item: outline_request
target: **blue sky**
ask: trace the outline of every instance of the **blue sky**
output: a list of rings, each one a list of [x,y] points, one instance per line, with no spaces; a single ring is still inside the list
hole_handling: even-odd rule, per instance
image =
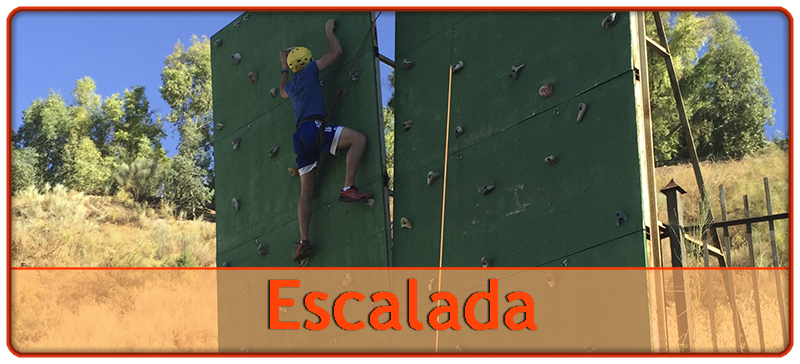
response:
[[[166,56],[171,53],[177,40],[189,45],[192,34],[211,36],[235,19],[241,12],[166,11],[162,12],[43,12],[27,11],[16,14],[11,21],[11,118],[13,130],[17,130],[22,122],[22,111],[36,99],[47,97],[51,89],[61,94],[68,103],[72,103],[71,93],[77,80],[85,76],[91,77],[97,85],[97,92],[103,99],[138,85],[143,85],[152,110],[159,115],[170,111],[158,92],[161,81],[160,76]],[[780,12],[730,12],[731,16],[738,22],[742,34],[759,55],[766,84],[774,99],[775,125],[766,129],[767,138],[771,138],[777,130],[788,135],[788,19]],[[377,20],[379,52],[394,60],[394,13],[384,11]],[[163,144],[169,155],[176,153],[177,135],[167,124],[167,139]],[[389,66],[381,65],[384,103],[391,94],[386,77],[390,71]]]

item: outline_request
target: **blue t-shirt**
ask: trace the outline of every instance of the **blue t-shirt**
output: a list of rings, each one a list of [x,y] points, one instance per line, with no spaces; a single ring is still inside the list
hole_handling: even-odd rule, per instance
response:
[[[319,77],[319,71],[316,61],[312,61],[302,70],[294,75],[293,79],[286,84],[285,91],[288,95],[298,122],[314,115],[325,116],[325,110],[324,99]]]

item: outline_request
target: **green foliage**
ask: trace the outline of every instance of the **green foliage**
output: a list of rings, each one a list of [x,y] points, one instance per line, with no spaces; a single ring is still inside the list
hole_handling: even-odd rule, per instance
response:
[[[386,167],[389,178],[389,188],[393,190],[394,174],[394,169],[395,133],[395,117],[393,109],[389,108],[383,108],[384,133],[386,160]]]
[[[139,159],[130,164],[122,164],[114,175],[114,179],[126,192],[130,193],[132,198],[136,201],[141,201],[146,197],[154,196],[164,179],[164,169],[156,160]]]
[[[698,14],[689,12],[677,14],[670,22],[670,13],[660,13],[667,37],[674,66],[698,153],[701,159],[725,157],[739,158],[752,153],[763,147],[765,141],[763,127],[772,123],[772,101],[765,86],[756,54],[739,35],[735,21],[723,13]],[[687,145],[679,120],[673,93],[664,60],[655,54],[648,58],[654,150],[657,165],[668,164],[688,157]],[[648,15],[647,33],[650,38],[658,39],[652,15]],[[699,56],[707,46],[707,52]]]
[[[36,163],[38,158],[34,149],[30,148],[18,148],[12,143],[11,158],[11,192],[15,195],[21,191],[32,187],[40,190],[43,186],[43,181],[36,168]]]
[[[36,99],[27,109],[23,110],[23,123],[20,127],[17,136],[20,146],[31,149],[35,152],[37,159],[34,165],[37,174],[41,176],[44,183],[56,184],[63,181],[63,174],[62,167],[64,163],[63,156],[69,132],[73,125],[72,116],[61,95],[51,92],[46,99]]]
[[[175,207],[175,212],[179,214],[184,214],[193,217],[199,216],[204,212],[207,205],[211,200],[213,191],[211,191],[205,183],[207,175],[205,170],[198,168],[193,157],[178,153],[172,161],[172,167],[167,176],[164,185],[163,193],[166,201]]]
[[[103,158],[100,152],[91,138],[86,136],[79,138],[74,130],[65,149],[64,184],[67,187],[79,191],[96,193],[94,194],[107,193],[111,185],[111,165],[108,158]]]
[[[740,158],[754,153],[766,145],[764,126],[774,124],[774,111],[770,94],[764,83],[758,57],[748,43],[737,34],[738,28],[734,20],[722,13],[713,13],[709,18],[713,30],[708,47],[708,52],[698,61],[693,74],[686,78],[686,88],[694,95],[695,103],[698,107],[690,118],[699,154],[707,158],[731,157]]]
[[[166,116],[166,120],[176,125],[181,133],[182,140],[179,153],[185,157],[193,159],[197,167],[205,170],[206,182],[210,189],[214,189],[214,177],[212,153],[213,139],[211,131],[213,121],[212,100],[210,46],[210,42],[204,35],[201,39],[193,35],[191,39],[192,44],[187,49],[181,42],[177,42],[172,53],[167,56],[162,74],[162,85],[159,89],[163,99],[170,105],[172,111]]]

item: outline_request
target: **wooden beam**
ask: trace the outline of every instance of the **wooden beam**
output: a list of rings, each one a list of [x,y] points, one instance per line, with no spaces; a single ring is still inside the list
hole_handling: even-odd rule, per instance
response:
[[[663,47],[663,46],[652,39],[648,37],[645,37],[647,44],[648,47],[663,57],[666,58],[671,56],[668,50]]]

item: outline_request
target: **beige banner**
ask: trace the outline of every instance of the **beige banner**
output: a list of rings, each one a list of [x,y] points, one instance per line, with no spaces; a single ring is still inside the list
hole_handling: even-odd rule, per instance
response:
[[[700,270],[456,269],[452,270],[360,269],[221,270],[53,270],[13,269],[11,279],[11,344],[19,354],[85,352],[102,353],[189,352],[267,354],[337,353],[514,354],[561,353],[651,353],[656,351],[650,335],[656,324],[651,320],[648,282],[655,278],[664,279],[669,351],[779,353],[787,349],[788,301],[788,270]],[[723,274],[728,277],[737,300],[730,302]],[[686,291],[674,290],[676,273],[681,273]],[[736,326],[744,333],[736,340]],[[678,307],[688,307],[679,316]]]

